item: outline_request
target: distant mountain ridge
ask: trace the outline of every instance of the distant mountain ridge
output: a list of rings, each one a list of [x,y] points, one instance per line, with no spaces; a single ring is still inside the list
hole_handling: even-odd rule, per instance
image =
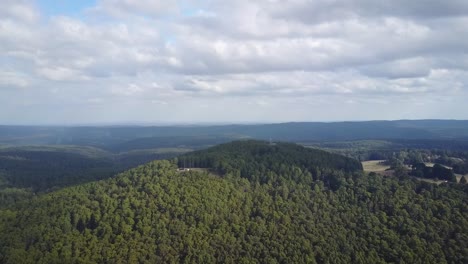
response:
[[[468,120],[400,120],[396,121],[328,122],[298,122],[274,124],[242,125],[196,126],[152,126],[148,127],[140,126],[78,127],[1,126],[0,127],[0,144],[20,145],[37,144],[48,144],[53,145],[58,144],[99,146],[107,149],[118,150],[119,146],[123,146],[128,150],[128,142],[144,138],[154,142],[159,138],[169,137],[173,139],[177,137],[213,137],[218,138],[213,145],[241,138],[247,138],[267,140],[271,138],[275,140],[298,142],[354,140],[369,139],[447,139],[468,140]],[[142,145],[141,140],[136,143]]]

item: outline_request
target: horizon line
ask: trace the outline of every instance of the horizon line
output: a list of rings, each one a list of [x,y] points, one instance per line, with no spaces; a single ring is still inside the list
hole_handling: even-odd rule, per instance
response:
[[[220,121],[208,122],[204,121],[194,122],[155,122],[139,121],[117,122],[107,122],[75,123],[71,124],[61,123],[39,123],[35,124],[31,123],[0,123],[0,126],[6,127],[10,126],[23,127],[155,127],[153,126],[162,127],[175,127],[180,126],[184,127],[199,126],[218,126],[241,125],[271,125],[280,124],[303,123],[342,123],[387,122],[410,121],[468,121],[468,119],[448,119],[426,118],[424,119],[380,119],[358,120],[338,120],[316,121],[281,121],[277,122],[259,121],[240,121],[232,122]]]

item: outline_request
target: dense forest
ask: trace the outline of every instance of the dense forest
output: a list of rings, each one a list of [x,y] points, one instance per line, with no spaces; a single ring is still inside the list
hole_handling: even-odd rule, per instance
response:
[[[78,183],[110,177],[115,172],[110,161],[103,159],[95,159],[77,154],[73,153],[69,153],[48,151],[28,151],[14,150],[12,151],[4,151],[0,152],[0,166],[3,170],[6,180],[13,186],[21,188],[33,188],[36,190],[43,190],[53,186],[63,186],[72,183]]]
[[[416,177],[430,179],[436,179],[448,181],[452,182],[456,182],[456,178],[452,170],[452,169],[447,168],[439,164],[435,164],[434,166],[428,166],[423,163],[418,163],[413,166],[411,173],[411,175]]]
[[[415,160],[409,160],[403,152],[410,153],[415,152],[420,153],[418,157],[413,155],[412,158],[416,157],[418,162],[422,161],[421,157],[429,157],[428,160],[443,164],[451,167],[459,163],[464,160],[468,160],[468,141],[464,140],[444,139],[446,140],[400,140],[367,140],[345,141],[317,142],[304,142],[300,144],[308,147],[317,148],[361,160],[385,160],[393,158],[396,153],[403,153],[405,162],[410,163],[415,162]],[[436,160],[430,157],[437,157],[443,159]],[[457,157],[457,159],[450,159],[450,157]]]
[[[21,202],[0,207],[0,263],[259,263],[468,263],[468,185],[446,183],[437,185],[419,181],[406,177],[384,177],[371,173],[363,173],[358,162],[341,156],[308,149],[288,144],[271,145],[263,142],[243,141],[223,145],[168,161],[155,161],[120,174],[113,178],[84,184],[28,198]],[[181,171],[177,168],[184,160],[200,167],[213,168],[204,170]]]
[[[362,170],[362,164],[356,160],[317,149],[310,149],[291,143],[268,143],[261,141],[248,140],[228,143],[204,150],[196,151],[183,155],[178,158],[178,166],[183,168],[186,167],[195,167],[208,168],[213,170],[220,174],[230,173],[262,183],[273,182],[277,181],[278,177],[276,174],[283,175],[288,175],[290,168],[294,167],[307,173],[307,175],[297,174],[290,174],[298,182],[305,182],[321,179],[320,174],[322,168],[340,170],[346,172],[350,172]]]
[[[30,189],[33,192],[42,192],[59,188],[71,185],[109,178],[120,172],[157,159],[163,159],[172,158],[180,154],[191,150],[182,148],[176,149],[151,149],[125,152],[116,154],[105,151],[101,149],[90,147],[68,146],[26,146],[24,147],[12,147],[0,148],[0,182],[3,182],[3,186],[0,186],[0,197],[6,187],[26,189]]]

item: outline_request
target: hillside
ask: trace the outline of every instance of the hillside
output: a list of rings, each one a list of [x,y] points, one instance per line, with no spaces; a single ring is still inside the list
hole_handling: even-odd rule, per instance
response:
[[[155,161],[120,174],[114,178],[67,188],[33,197],[29,200],[0,208],[0,263],[257,263],[466,263],[468,259],[468,190],[466,186],[445,184],[439,186],[412,180],[363,174],[358,167],[344,170],[340,164],[355,164],[337,155],[329,155],[289,144],[272,146],[262,142],[247,141],[232,143],[184,156],[193,158],[220,157],[219,162],[233,160],[221,175],[197,171],[179,172],[175,161]],[[251,168],[250,172],[261,177],[242,178],[239,168]],[[308,163],[306,157],[325,156]]]
[[[0,182],[4,182],[0,187],[0,197],[5,187],[28,189],[27,191],[40,192],[71,185],[109,178],[117,173],[153,160],[171,158],[191,150],[182,148],[165,148],[138,150],[118,153],[109,152],[98,148],[85,146],[53,145],[48,146],[26,146],[6,147],[0,148]]]
[[[277,175],[294,175],[295,170],[300,170],[311,174],[310,179],[303,179],[297,178],[296,181],[310,181],[314,176],[316,180],[321,170],[337,170],[347,172],[352,172],[362,170],[362,165],[356,160],[339,155],[330,153],[320,150],[307,148],[291,143],[270,143],[262,141],[247,140],[245,141],[237,141],[219,145],[208,149],[192,152],[179,157],[178,162],[178,167],[197,167],[208,168],[213,170],[220,174],[224,174],[229,172],[245,178],[263,183],[276,181],[276,176],[268,174],[273,173]]]

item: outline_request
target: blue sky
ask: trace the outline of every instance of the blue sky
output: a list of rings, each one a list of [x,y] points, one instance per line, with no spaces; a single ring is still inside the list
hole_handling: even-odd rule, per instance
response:
[[[222,0],[99,0],[93,1],[3,0],[0,14],[0,124],[37,124],[124,123],[269,122],[406,119],[468,119],[466,104],[468,94],[468,1],[454,0],[442,1],[408,0],[376,1],[255,0],[226,1]]]

